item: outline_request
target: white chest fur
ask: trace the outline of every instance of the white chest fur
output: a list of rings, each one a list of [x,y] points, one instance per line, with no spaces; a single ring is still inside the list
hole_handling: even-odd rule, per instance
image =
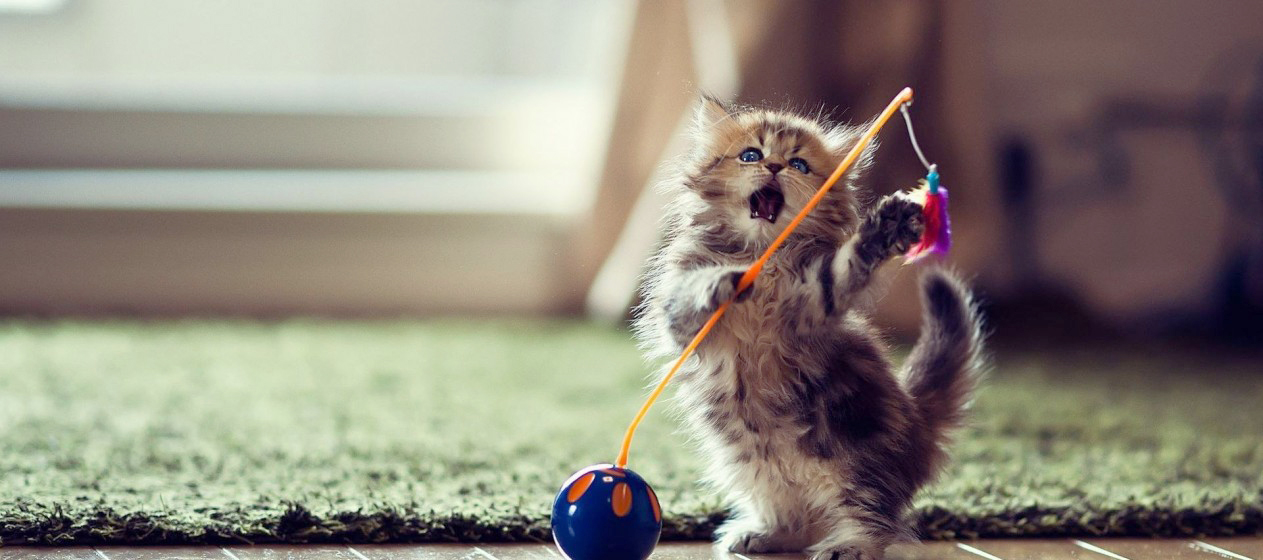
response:
[[[807,429],[793,413],[793,392],[788,383],[794,374],[787,355],[792,352],[793,339],[786,324],[787,305],[804,302],[802,291],[808,289],[803,280],[769,262],[749,299],[732,306],[701,346],[687,367],[679,398],[698,443],[712,462],[706,476],[711,483],[730,492],[753,492],[805,504],[811,503],[822,479],[838,480],[836,465],[826,465],[803,454],[797,443]]]

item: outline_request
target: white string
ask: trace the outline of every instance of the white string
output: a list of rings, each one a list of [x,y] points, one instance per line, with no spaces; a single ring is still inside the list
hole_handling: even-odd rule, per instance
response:
[[[932,164],[927,160],[920,147],[915,134],[908,109],[908,104],[905,103],[900,106],[900,110],[904,118],[912,145],[919,159],[927,171],[933,171]]]

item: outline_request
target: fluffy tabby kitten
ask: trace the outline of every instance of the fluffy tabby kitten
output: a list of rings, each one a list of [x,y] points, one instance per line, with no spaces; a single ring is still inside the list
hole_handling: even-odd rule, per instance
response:
[[[923,228],[919,203],[902,194],[882,198],[869,210],[860,208],[852,181],[868,159],[839,184],[775,254],[751,290],[734,295],[737,280],[816,191],[859,137],[859,130],[777,111],[729,106],[708,97],[698,109],[694,153],[684,162],[679,179],[665,186],[674,196],[665,224],[663,248],[652,260],[636,322],[637,334],[653,359],[677,355],[719,304],[735,296],[738,301],[678,374],[678,400],[706,459],[706,479],[726,497],[735,515],[720,528],[717,546],[736,552],[807,551],[820,560],[881,558],[888,544],[909,534],[902,519],[911,498],[944,465],[948,432],[959,424],[974,384],[980,347],[979,318],[962,283],[945,271],[933,269],[922,277],[925,328],[911,355],[898,371],[890,362],[885,346],[857,305],[864,297],[875,269],[919,239]]]

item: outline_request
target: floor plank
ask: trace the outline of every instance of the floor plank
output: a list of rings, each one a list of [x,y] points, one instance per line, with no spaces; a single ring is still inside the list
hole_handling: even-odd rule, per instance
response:
[[[1006,560],[1033,560],[1078,559],[1101,560],[1101,556],[1089,552],[1073,544],[1070,540],[1062,539],[1014,539],[1010,540],[990,540],[966,542],[966,544],[984,554],[975,554],[975,560],[980,560],[991,557]]]
[[[351,549],[343,545],[309,545],[303,546],[281,545],[256,545],[252,546],[244,545],[239,546],[235,545],[221,548],[221,552],[228,551],[220,557],[220,560],[360,560],[353,554]],[[414,545],[403,547],[415,551],[421,548]],[[112,556],[109,560],[115,560]]]
[[[1216,560],[1216,556],[1189,546],[1193,541],[1186,540],[1108,538],[1083,540],[1088,543],[1131,560],[1152,559],[1195,560]]]
[[[517,545],[462,545],[438,545],[429,547],[399,546],[388,545],[368,546],[353,545],[354,549],[365,557],[357,560],[516,560],[562,560],[562,556],[550,545],[535,544]]]
[[[98,547],[94,549],[98,554],[98,560],[229,560],[219,547],[201,546],[167,546],[145,547],[130,547],[110,546],[108,547]]]
[[[1195,546],[1200,542],[1211,547],[1199,547],[1205,550],[1213,551],[1222,558],[1232,558],[1240,560],[1239,556],[1243,556],[1252,560],[1263,560],[1263,538],[1235,537],[1237,538],[1208,538],[1195,541]]]
[[[536,544],[501,545],[485,544],[438,544],[434,545],[276,545],[209,547],[0,547],[0,560],[564,560],[552,545]],[[887,560],[1050,560],[1073,559],[1096,560],[1213,560],[1220,557],[1235,560],[1263,560],[1263,537],[1200,539],[1025,539],[936,542],[896,545],[888,551]],[[709,543],[693,542],[684,543],[668,542],[659,545],[651,560],[702,560],[727,558],[733,560],[797,560],[805,557],[797,554],[779,555],[716,555]]]
[[[978,557],[958,547],[955,542],[942,542],[937,541],[915,544],[899,544],[891,546],[887,552],[887,560],[979,560]]]
[[[25,547],[0,547],[0,560],[102,560],[93,549],[85,547],[49,548]]]

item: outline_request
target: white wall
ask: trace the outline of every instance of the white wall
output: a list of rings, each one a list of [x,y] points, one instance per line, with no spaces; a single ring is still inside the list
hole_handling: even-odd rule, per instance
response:
[[[0,13],[0,263],[0,312],[26,313],[517,313],[575,311],[583,293],[570,282],[573,225],[589,208],[604,151],[630,15],[630,3],[623,0],[68,0],[64,8],[47,14]]]
[[[617,45],[602,39],[621,23],[616,19],[623,3],[610,1],[509,0],[72,0],[52,14],[0,14],[0,77],[89,77],[93,79],[154,80],[217,77],[222,78],[344,76],[536,76],[577,79],[601,78]]]
[[[1255,0],[1168,0],[1139,2],[1132,0],[1068,0],[1053,2],[1016,2],[988,0],[980,13],[986,47],[984,96],[991,111],[991,127],[1001,139],[1013,134],[1029,141],[1036,157],[1038,214],[1035,232],[1042,275],[1084,296],[1089,307],[1133,326],[1164,311],[1195,312],[1214,304],[1224,240],[1233,234],[1229,211],[1218,189],[1205,138],[1196,123],[1198,111],[1213,107],[1240,124],[1247,93],[1263,61],[1263,4]],[[1106,123],[1115,118],[1128,119],[1121,101],[1158,112],[1111,128]],[[1104,176],[1103,168],[1118,172],[1122,166],[1101,159],[1114,149],[1131,167],[1119,183]]]

